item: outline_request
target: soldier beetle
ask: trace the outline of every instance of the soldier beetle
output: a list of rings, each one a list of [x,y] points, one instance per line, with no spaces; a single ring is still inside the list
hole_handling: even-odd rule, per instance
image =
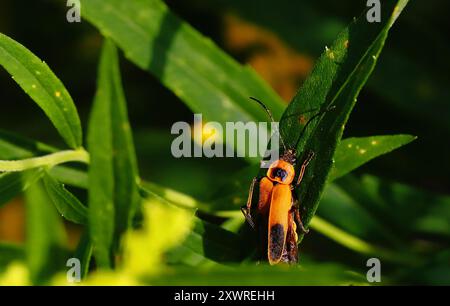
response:
[[[267,252],[267,259],[270,265],[274,265],[282,262],[291,264],[298,262],[298,228],[304,233],[308,233],[308,231],[303,225],[300,214],[300,204],[294,192],[300,185],[308,165],[314,156],[314,152],[309,152],[301,164],[300,170],[297,179],[295,179],[296,173],[295,167],[297,163],[296,150],[297,145],[310,122],[325,112],[333,108],[328,107],[325,111],[321,111],[309,119],[304,126],[296,143],[294,148],[287,148],[283,139],[280,134],[281,143],[285,149],[279,160],[272,162],[264,176],[259,178],[255,177],[251,184],[247,204],[240,208],[250,226],[259,232],[260,235],[263,252]],[[255,98],[251,97],[251,99],[259,103],[264,109],[272,121],[274,121],[273,117],[270,111],[262,102]],[[258,186],[258,199],[257,203],[253,204],[253,195],[255,191],[255,186]]]

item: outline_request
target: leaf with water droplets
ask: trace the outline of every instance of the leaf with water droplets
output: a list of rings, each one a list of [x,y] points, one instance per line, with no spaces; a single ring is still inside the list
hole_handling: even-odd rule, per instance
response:
[[[334,167],[333,167],[328,180],[331,181],[343,176],[371,160],[379,156],[390,152],[398,148],[411,142],[417,138],[411,135],[390,135],[388,136],[376,136],[357,138],[349,138],[342,141],[337,148],[334,157]]]
[[[21,87],[36,103],[45,113],[70,148],[78,148],[82,146],[82,132],[81,125],[77,110],[70,95],[60,80],[54,74],[48,66],[35,55],[22,45],[5,35],[0,33],[0,66],[3,66],[12,76],[13,80],[17,82]]]

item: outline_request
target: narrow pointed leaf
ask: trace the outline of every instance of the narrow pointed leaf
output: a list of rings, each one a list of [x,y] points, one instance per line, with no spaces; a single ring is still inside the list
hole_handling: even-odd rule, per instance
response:
[[[71,193],[60,183],[46,172],[43,177],[43,181],[47,192],[52,202],[55,206],[59,213],[66,219],[72,222],[79,224],[87,224],[87,207],[85,206]]]
[[[91,155],[91,165],[89,171],[89,224],[94,245],[94,253],[101,266],[111,266],[111,252],[117,245],[120,236],[130,225],[139,201],[139,194],[137,184],[138,179],[136,159],[126,107],[126,103],[121,82],[117,50],[111,41],[105,41],[100,62],[97,93],[95,99],[90,124],[88,143]]]
[[[21,87],[36,103],[45,113],[70,148],[78,148],[82,146],[82,133],[80,121],[76,108],[70,95],[62,83],[54,74],[48,66],[31,52],[22,45],[5,35],[0,33],[0,66],[2,66],[11,74],[13,78]]]
[[[26,218],[27,222],[26,229],[26,256],[33,283],[38,284],[42,283],[50,277],[54,273],[65,269],[66,251],[65,253],[66,241],[65,230],[55,208],[53,206],[46,193],[42,182],[40,181],[29,188],[26,193]]]
[[[304,160],[306,152],[315,152],[315,157],[311,162],[306,173],[301,186],[297,191],[303,210],[303,222],[308,225],[315,213],[322,193],[333,165],[333,157],[341,138],[345,125],[354,106],[358,95],[374,68],[385,41],[390,28],[408,1],[401,0],[397,1],[385,1],[382,6],[382,21],[378,23],[368,23],[365,12],[340,34],[331,47],[327,48],[318,61],[314,69],[284,114],[281,123],[281,132],[289,146],[296,146],[299,163]],[[313,109],[328,110],[311,122],[307,129],[302,133],[305,123],[313,116],[314,112],[299,117],[298,113]]]
[[[394,135],[390,136],[376,136],[357,138],[349,138],[342,141],[338,146],[334,156],[335,163],[329,178],[329,181],[334,180],[348,173],[375,158],[379,156],[390,152],[402,146],[407,144],[416,139],[416,137],[409,135]]]

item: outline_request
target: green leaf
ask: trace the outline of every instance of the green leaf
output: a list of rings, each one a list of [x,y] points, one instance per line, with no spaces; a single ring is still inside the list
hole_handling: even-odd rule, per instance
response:
[[[26,190],[38,180],[39,180],[43,173],[39,168],[34,170],[30,170],[22,173],[10,173],[0,174],[0,207],[7,203],[15,197],[22,192]]]
[[[260,96],[278,119],[284,108],[281,100],[256,74],[251,68],[243,67],[218,48],[215,44],[170,12],[165,4],[159,0],[149,0],[143,1],[131,0],[127,1],[115,0],[106,1],[98,0],[82,1],[83,11],[83,16],[100,30],[104,36],[112,38],[119,47],[124,50],[126,57],[142,69],[149,71],[159,79],[195,112],[203,113],[208,121],[217,121],[223,123],[230,121],[250,121],[255,118],[262,122],[267,120],[266,115],[257,104],[250,101],[249,96]]]
[[[395,135],[391,136],[376,136],[360,138],[351,138],[343,140],[338,146],[334,156],[334,166],[328,180],[331,181],[343,176],[378,156],[388,153],[416,139],[416,137],[409,135]]]
[[[93,248],[92,243],[90,239],[89,231],[85,230],[82,235],[73,257],[79,259],[81,264],[81,278],[83,279],[87,276],[92,255],[92,250]]]
[[[445,74],[440,74],[439,71],[446,70],[431,63],[440,63],[448,68],[448,62],[446,55],[449,49],[448,41],[443,38],[442,30],[428,22],[425,26],[422,18],[417,18],[415,13],[427,8],[430,12],[439,8],[417,2],[412,10],[408,12],[402,25],[402,30],[397,33],[396,42],[390,49],[384,52],[383,58],[367,85],[368,90],[388,101],[382,101],[389,109],[396,108],[402,113],[414,117],[425,124],[449,131],[448,118],[450,114],[450,104],[443,102],[449,100],[450,93],[446,85],[448,81]],[[200,4],[217,13],[226,10],[230,10],[246,20],[268,29],[304,55],[310,55],[315,56],[321,52],[324,44],[333,40],[345,24],[339,13],[329,14],[328,9],[320,2],[313,2],[299,1],[294,3],[289,0],[270,1],[250,0],[245,1],[233,0],[221,0],[217,1],[202,0]],[[421,37],[421,45],[426,46],[433,45],[424,57],[424,52],[403,52],[414,45],[413,37]],[[364,6],[366,2],[362,1],[354,5]],[[273,14],[274,5],[278,14]],[[439,113],[434,112],[436,108],[440,109]]]
[[[313,71],[304,84],[283,115],[280,124],[281,133],[290,147],[295,146],[299,137],[303,136],[296,147],[298,161],[302,162],[308,152],[315,152],[315,157],[311,162],[304,177],[301,187],[297,190],[297,194],[303,208],[303,223],[307,226],[316,212],[321,195],[333,164],[333,157],[342,135],[345,125],[354,106],[359,93],[375,66],[378,57],[382,49],[390,28],[406,4],[406,0],[400,0],[382,4],[382,11],[383,20],[379,23],[368,23],[364,14],[352,23],[341,33],[331,47],[326,49],[318,61]],[[304,125],[315,113],[310,113],[301,116],[300,121],[298,113],[314,109],[328,110],[312,121],[303,134],[302,132]]]
[[[75,149],[82,146],[82,131],[79,117],[75,106],[72,99],[64,86],[45,63],[23,46],[12,39],[0,33],[0,64],[11,74],[13,78],[21,87],[36,103],[45,113],[66,142],[68,146]]]
[[[28,265],[33,283],[40,284],[56,272],[65,268],[66,251],[65,253],[66,239],[65,230],[57,213],[50,201],[41,182],[38,182],[29,188],[26,193],[26,218],[27,222],[26,229],[26,256]]]
[[[25,138],[9,132],[0,129],[0,159],[5,160],[20,159],[24,159],[32,157],[36,155],[41,155],[51,153],[53,153],[58,150],[46,144]]]
[[[89,184],[88,183],[88,173],[82,170],[70,168],[65,166],[55,166],[49,170],[50,175],[54,177],[58,181],[71,186],[83,189],[88,189]]]
[[[137,184],[138,178],[136,160],[129,122],[128,122],[125,99],[121,83],[117,50],[111,41],[106,41],[103,49],[99,68],[98,87],[91,116],[89,128],[88,143],[91,156],[91,165],[89,171],[89,225],[94,246],[94,253],[101,267],[108,267],[112,265],[111,258],[113,248],[117,247],[120,236],[130,225],[139,201],[139,194]]]
[[[20,158],[27,158],[32,156],[31,152],[21,147],[15,146],[14,144],[7,141],[1,137],[4,135],[0,135],[0,159],[9,160],[9,159]]]
[[[43,179],[44,184],[49,197],[53,203],[60,214],[66,219],[72,222],[79,224],[87,224],[87,208],[71,193],[60,183],[50,175],[47,173],[45,173]]]

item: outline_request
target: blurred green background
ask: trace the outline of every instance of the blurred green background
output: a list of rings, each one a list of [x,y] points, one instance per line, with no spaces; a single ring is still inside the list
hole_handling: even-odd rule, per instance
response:
[[[429,276],[431,283],[449,280],[450,201],[443,195],[450,194],[450,81],[449,1],[436,0],[431,2],[411,1],[391,33],[376,69],[359,97],[359,101],[345,130],[345,137],[404,133],[419,136],[415,142],[367,164],[337,182],[338,190],[327,191],[318,214],[353,234],[383,244],[392,236],[408,242],[414,241],[420,252],[436,251],[437,256],[411,276],[402,276],[413,282],[422,282]],[[174,12],[216,43],[241,63],[249,63],[287,102],[291,99],[312,67],[315,60],[352,18],[360,14],[366,1],[321,1],[202,0],[180,1],[165,1]],[[122,61],[122,74],[142,177],[193,196],[201,200],[208,200],[214,191],[246,164],[238,159],[175,159],[170,155],[170,144],[174,137],[170,133],[170,126],[177,121],[192,122],[193,118],[190,110],[156,79],[126,61]],[[1,0],[0,5],[0,31],[25,45],[48,64],[69,90],[77,106],[85,129],[96,85],[97,65],[102,39],[96,29],[86,22],[69,24],[66,20],[66,7],[59,1],[43,0],[26,3],[10,0]],[[54,129],[36,105],[28,102],[29,97],[12,81],[7,73],[0,72],[0,128],[56,145],[62,145]],[[302,252],[319,260],[336,261],[350,265],[357,265],[361,257],[313,231],[301,246]],[[20,240],[23,235],[10,229],[21,230],[21,213],[5,207],[0,212],[0,240]],[[362,218],[360,214],[352,215],[355,204],[382,223],[389,223],[385,235],[377,231],[377,227],[362,229],[354,219]],[[381,203],[396,208],[393,216],[386,215],[377,205]],[[415,228],[411,233],[408,225],[398,224],[399,219]],[[434,230],[420,231],[422,224]],[[403,185],[394,185],[390,182],[399,182]]]

